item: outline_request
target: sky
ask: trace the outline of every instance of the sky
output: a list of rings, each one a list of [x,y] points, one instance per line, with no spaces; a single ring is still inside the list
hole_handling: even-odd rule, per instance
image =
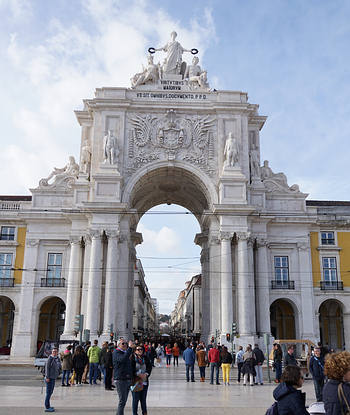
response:
[[[200,65],[206,69],[211,87],[218,89],[247,91],[251,103],[260,104],[259,114],[269,116],[261,134],[261,159],[268,159],[273,170],[287,174],[289,184],[298,183],[302,192],[309,193],[309,199],[349,200],[350,181],[348,172],[350,117],[350,2],[335,0],[265,0],[198,0],[186,1],[58,0],[52,1],[0,0],[0,37],[1,111],[0,194],[29,194],[29,189],[37,187],[40,178],[48,176],[54,166],[63,167],[72,153],[79,160],[80,130],[73,111],[82,108],[82,99],[93,97],[96,86],[130,86],[130,77],[141,69],[146,60],[146,52],[149,46],[160,47],[166,43],[172,30],[177,30],[179,40],[184,48],[199,48]],[[200,230],[193,216],[176,214],[144,215],[137,229],[143,232],[144,242],[137,251],[143,262],[151,295],[159,298],[160,312],[169,312],[186,280],[199,271],[199,248],[193,244],[194,234]],[[154,211],[174,209],[178,213],[181,207],[155,207]]]

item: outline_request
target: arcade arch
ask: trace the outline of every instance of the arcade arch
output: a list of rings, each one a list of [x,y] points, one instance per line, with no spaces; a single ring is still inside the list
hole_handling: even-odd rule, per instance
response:
[[[15,306],[11,299],[5,296],[0,296],[0,349],[3,353],[7,353],[7,349],[11,347],[12,342],[13,328],[14,322]]]
[[[45,340],[59,340],[61,335],[64,330],[65,314],[66,308],[65,304],[61,298],[55,297],[50,297],[44,300],[40,308],[39,317],[38,331],[37,342],[41,342]]]
[[[326,345],[330,348],[335,349],[343,349],[344,343],[344,335],[343,312],[343,304],[337,300],[331,299],[325,301],[320,305],[319,310],[319,316],[320,338],[322,344]]]
[[[270,316],[271,332],[272,336],[276,339],[296,339],[297,334],[296,325],[295,310],[295,306],[289,300],[283,299],[278,299],[273,302],[270,307]]]

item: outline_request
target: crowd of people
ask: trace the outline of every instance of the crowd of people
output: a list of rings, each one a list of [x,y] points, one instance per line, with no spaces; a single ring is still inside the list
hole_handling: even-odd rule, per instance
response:
[[[85,384],[96,385],[98,380],[104,383],[105,390],[111,391],[116,388],[119,398],[117,415],[122,415],[130,392],[132,396],[132,413],[136,415],[139,404],[143,415],[147,414],[147,406],[146,402],[150,376],[154,367],[171,366],[177,367],[181,351],[186,369],[186,382],[195,382],[195,367],[197,363],[201,383],[206,381],[206,369],[209,368],[209,380],[211,385],[220,385],[220,368],[222,373],[222,381],[224,385],[232,384],[231,369],[235,362],[237,366],[237,383],[245,386],[263,385],[263,367],[265,355],[258,345],[247,345],[245,349],[240,345],[237,353],[231,353],[226,346],[222,346],[213,341],[207,345],[203,342],[190,342],[184,350],[178,343],[161,345],[149,342],[128,341],[122,338],[114,343],[104,342],[101,349],[98,345],[98,341],[94,339],[93,346],[89,341],[83,346],[77,346],[73,352],[71,344],[59,355],[55,347],[46,363],[45,374],[46,389],[45,412],[54,412],[54,408],[50,405],[50,398],[54,389],[55,381],[62,369],[62,387]],[[331,415],[350,413],[350,352],[331,353],[320,345],[314,349],[309,364],[309,371],[312,376],[317,401],[324,403],[325,413]],[[305,404],[305,394],[300,391],[304,381],[303,373],[296,360],[294,346],[290,345],[284,355],[280,345],[277,343],[273,345],[273,365],[277,386],[272,394],[276,402],[268,409],[267,414],[308,414]]]

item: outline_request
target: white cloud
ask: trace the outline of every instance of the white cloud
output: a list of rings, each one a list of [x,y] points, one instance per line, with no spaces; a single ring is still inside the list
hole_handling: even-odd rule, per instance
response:
[[[32,13],[32,9],[31,4],[29,0],[0,0],[0,8],[2,8],[8,11],[9,11],[11,19],[16,20],[22,20],[26,19],[30,17]]]
[[[141,223],[138,227],[138,231],[142,233],[143,237],[143,241],[142,248],[139,249],[144,253],[146,252],[153,253],[153,257],[157,254],[166,254],[170,257],[173,257],[181,253],[181,242],[180,237],[176,231],[164,225],[159,231],[155,231],[147,228]]]

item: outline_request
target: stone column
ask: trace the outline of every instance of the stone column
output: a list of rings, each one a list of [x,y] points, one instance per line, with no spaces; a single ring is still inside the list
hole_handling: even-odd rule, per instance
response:
[[[92,240],[91,245],[90,263],[89,282],[87,305],[86,328],[90,330],[90,336],[96,336],[99,329],[101,297],[102,264],[103,257],[102,254],[102,242],[101,237],[102,235],[100,230],[91,230],[90,232]]]
[[[115,331],[116,327],[115,315],[116,315],[115,309],[118,299],[117,285],[118,273],[118,230],[107,230],[106,233],[108,239],[107,258],[106,271],[105,294],[104,316],[103,335],[109,336],[108,325],[113,324]]]
[[[81,309],[81,314],[85,315],[84,320],[84,327],[86,327],[87,302],[89,282],[90,263],[91,243],[91,238],[90,234],[86,234],[84,237],[85,248],[84,250],[83,271],[82,282],[82,286]]]
[[[314,317],[315,311],[314,307],[313,284],[311,261],[311,256],[309,243],[305,241],[305,243],[298,244],[299,260],[299,267],[301,300],[301,316],[298,316],[299,321],[301,321],[303,325],[299,325],[300,329],[300,333],[299,334],[300,338],[306,338],[314,341],[319,336],[314,329]]]
[[[199,309],[199,314],[201,317],[199,323],[199,329],[201,332],[201,336],[204,341],[208,341],[210,334],[210,300],[209,277],[209,257],[208,240],[208,236],[207,232],[196,234],[194,242],[202,248],[200,257],[201,267],[201,289]]]
[[[221,255],[220,248],[220,242],[219,238],[215,235],[211,235],[209,241],[209,279],[210,301],[210,306],[209,310],[210,314],[210,337],[215,335],[215,331],[221,328],[220,307],[219,305],[221,300],[220,293],[221,284],[220,271],[220,259]]]
[[[350,348],[350,313],[345,312],[344,314],[343,312],[343,324],[344,342],[344,346],[345,350],[349,350]]]
[[[65,336],[68,340],[74,337],[74,320],[76,315],[80,313],[80,307],[81,283],[80,279],[81,275],[80,263],[81,259],[81,242],[80,238],[76,237],[72,237],[70,243],[71,246],[67,286],[67,295],[65,317],[65,321],[64,332],[62,336],[62,340]]]
[[[237,286],[238,296],[238,331],[241,337],[242,336],[252,335],[251,325],[252,303],[250,296],[250,281],[249,270],[248,247],[247,241],[248,239],[248,234],[244,233],[240,233],[236,236],[238,237],[238,282]]]
[[[257,244],[258,248],[257,259],[257,288],[256,292],[257,294],[257,315],[258,319],[257,324],[257,329],[260,335],[271,332],[270,321],[270,303],[269,299],[270,285],[270,281],[268,267],[268,254],[267,241],[264,239],[258,239]]]
[[[233,317],[232,294],[232,264],[231,245],[232,235],[229,233],[221,233],[220,237],[221,241],[221,334],[231,333]]]
[[[128,288],[129,268],[129,243],[128,239],[127,234],[120,234],[118,241],[120,249],[119,261],[118,266],[119,269],[118,274],[117,285],[117,289],[119,293],[118,300],[116,304],[116,329],[118,337],[123,336],[128,337],[130,329],[133,327],[129,328],[129,320],[128,299],[128,294],[129,286]],[[132,314],[132,306],[131,308],[131,316]],[[130,325],[132,326],[132,320]]]

